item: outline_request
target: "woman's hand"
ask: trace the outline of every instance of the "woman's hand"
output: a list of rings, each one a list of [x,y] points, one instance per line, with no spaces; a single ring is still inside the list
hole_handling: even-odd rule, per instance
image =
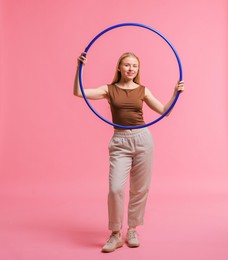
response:
[[[84,65],[85,65],[87,61],[86,54],[88,53],[84,52],[82,53],[81,54],[78,58],[78,64],[80,64],[80,62]]]
[[[184,90],[184,81],[178,81],[175,87],[175,92],[183,92]]]

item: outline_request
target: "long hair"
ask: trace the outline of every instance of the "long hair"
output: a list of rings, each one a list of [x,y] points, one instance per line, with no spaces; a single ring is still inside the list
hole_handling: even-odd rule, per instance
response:
[[[114,84],[119,82],[121,78],[121,74],[119,70],[119,67],[123,59],[125,59],[127,57],[133,57],[137,59],[138,63],[138,72],[136,76],[136,77],[132,80],[136,83],[140,85],[140,61],[138,57],[133,53],[129,52],[125,52],[127,53],[123,53],[120,57],[117,63],[115,74],[113,80],[111,84]]]

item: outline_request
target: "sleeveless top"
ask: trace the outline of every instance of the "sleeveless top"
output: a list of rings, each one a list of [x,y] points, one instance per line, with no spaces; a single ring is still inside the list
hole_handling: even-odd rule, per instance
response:
[[[113,84],[114,85],[108,85],[108,94],[111,111],[112,115],[112,119],[113,123],[118,124],[124,126],[136,126],[145,124],[143,117],[143,113],[142,109],[143,105],[143,100],[145,96],[145,87],[140,85],[136,88],[132,89],[123,89]],[[115,127],[113,128],[117,128],[119,127]]]

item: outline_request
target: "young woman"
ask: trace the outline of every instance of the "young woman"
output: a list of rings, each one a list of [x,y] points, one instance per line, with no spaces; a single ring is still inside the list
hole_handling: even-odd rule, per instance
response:
[[[133,129],[131,130],[114,127],[114,133],[109,145],[110,164],[109,179],[108,209],[109,217],[109,228],[112,232],[106,243],[102,249],[103,252],[111,252],[118,248],[123,246],[124,242],[121,232],[123,222],[124,204],[124,194],[125,186],[128,175],[130,175],[130,185],[128,211],[128,229],[126,237],[126,242],[129,247],[138,247],[140,244],[136,231],[136,227],[143,224],[145,208],[150,185],[153,154],[153,140],[150,132],[147,128]],[[177,82],[173,95],[168,103],[164,105],[152,95],[151,91],[140,83],[140,60],[134,53],[124,53],[118,61],[114,78],[111,84],[101,86],[97,88],[89,89],[84,90],[86,97],[94,100],[105,99],[109,102],[112,115],[113,122],[119,125],[126,126],[133,126],[144,125],[142,106],[144,101],[152,110],[160,114],[164,114],[172,103],[178,91],[184,91],[184,82]],[[77,68],[74,85],[74,96],[83,97],[79,85],[79,69]],[[78,59],[78,63],[86,64],[86,58],[82,54]]]

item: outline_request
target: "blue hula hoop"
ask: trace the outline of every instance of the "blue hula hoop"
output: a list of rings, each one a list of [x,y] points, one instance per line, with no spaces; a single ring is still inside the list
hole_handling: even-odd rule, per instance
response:
[[[79,81],[80,87],[83,97],[86,102],[86,103],[95,115],[97,115],[100,119],[109,124],[115,127],[121,128],[124,129],[135,129],[147,127],[156,123],[166,116],[173,108],[179,98],[180,92],[177,92],[177,93],[174,100],[168,110],[158,118],[151,122],[143,125],[135,126],[125,126],[116,124],[102,117],[92,106],[86,97],[83,87],[82,74],[82,67],[83,67],[82,63],[80,63],[79,68]],[[110,27],[104,30],[94,37],[85,49],[84,52],[88,52],[91,47],[97,39],[107,32],[116,28],[127,26],[135,26],[144,28],[149,30],[155,33],[165,40],[165,41],[170,47],[175,55],[178,64],[179,70],[179,80],[182,81],[182,67],[180,59],[174,47],[166,37],[156,30],[146,25],[137,23],[120,23],[122,24],[117,24]],[[85,53],[84,56],[86,56]]]

